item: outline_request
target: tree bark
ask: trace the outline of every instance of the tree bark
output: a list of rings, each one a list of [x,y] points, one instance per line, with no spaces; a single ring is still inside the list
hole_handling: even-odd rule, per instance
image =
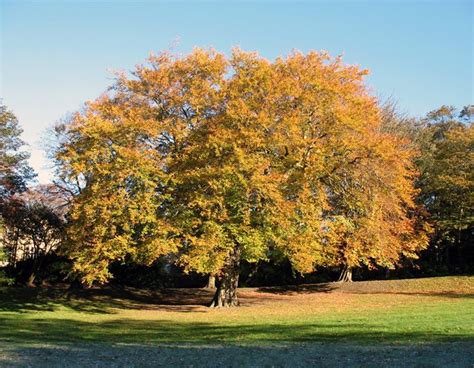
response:
[[[206,288],[209,289],[216,289],[216,279],[215,275],[209,275],[207,284]]]
[[[352,268],[348,266],[345,265],[342,270],[340,276],[338,280],[338,282],[352,282]]]
[[[218,286],[210,307],[214,308],[227,307],[235,307],[239,305],[239,301],[237,296],[237,292],[240,268],[240,248],[235,248],[230,254],[219,279]]]

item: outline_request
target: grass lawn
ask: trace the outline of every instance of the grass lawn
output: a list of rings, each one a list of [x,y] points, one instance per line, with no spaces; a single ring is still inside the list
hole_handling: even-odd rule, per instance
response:
[[[212,291],[197,289],[169,289],[158,291],[104,289],[82,290],[8,288],[0,289],[0,366],[11,367],[34,366],[54,367],[167,366],[288,366],[293,367],[324,366],[365,366],[389,367],[398,366],[429,367],[433,366],[474,367],[474,277],[440,277],[408,280],[357,282],[343,285],[329,283],[287,288],[240,289],[241,308],[211,310],[205,306],[212,298]]]

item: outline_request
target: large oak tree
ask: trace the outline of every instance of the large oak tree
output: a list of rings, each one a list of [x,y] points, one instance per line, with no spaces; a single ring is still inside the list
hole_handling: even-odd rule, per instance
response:
[[[167,53],[152,57],[130,75],[121,74],[109,92],[90,104],[59,130],[64,138],[57,151],[58,175],[66,182],[76,184],[68,236],[69,253],[75,261],[75,268],[87,283],[109,279],[108,265],[113,261],[126,259],[149,263],[161,255],[172,253],[185,269],[218,276],[218,286],[212,306],[233,306],[238,304],[237,291],[240,261],[254,262],[267,257],[269,250],[277,249],[289,258],[295,270],[304,274],[321,265],[392,265],[402,253],[411,257],[426,244],[425,238],[416,234],[413,176],[410,149],[398,149],[402,142],[381,129],[381,115],[376,99],[369,94],[363,82],[365,71],[322,53],[296,54],[270,62],[253,53],[235,50],[230,58],[216,52],[197,49],[187,56],[175,57]]]

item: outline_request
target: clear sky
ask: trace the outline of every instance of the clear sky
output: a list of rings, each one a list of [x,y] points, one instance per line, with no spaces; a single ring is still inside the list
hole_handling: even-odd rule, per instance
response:
[[[174,2],[152,1],[39,1],[1,0],[1,47],[0,96],[8,107],[14,111],[25,131],[23,137],[32,153],[31,164],[40,173],[39,182],[47,182],[51,176],[41,148],[42,137],[46,128],[69,113],[79,108],[84,101],[95,98],[110,85],[112,78],[110,70],[130,70],[152,52],[174,47],[175,52],[188,53],[194,46],[211,47],[226,53],[235,45],[246,50],[254,50],[271,59],[297,49],[302,51],[326,50],[335,55],[343,53],[346,63],[361,65],[372,73],[367,80],[375,95],[385,98],[391,96],[398,102],[400,109],[417,117],[443,104],[462,106],[473,102],[473,0],[417,1],[254,1]]]

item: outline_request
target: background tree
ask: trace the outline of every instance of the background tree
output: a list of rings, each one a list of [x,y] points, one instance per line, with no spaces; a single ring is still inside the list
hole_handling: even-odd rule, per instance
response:
[[[216,289],[216,279],[214,275],[208,275],[208,278],[207,283],[205,288],[210,289]]]
[[[12,194],[26,190],[26,184],[28,180],[33,179],[35,175],[33,171],[29,166],[27,161],[29,157],[28,153],[20,150],[25,144],[20,138],[22,131],[15,115],[4,105],[0,102],[0,201],[6,200]]]
[[[34,178],[35,174],[28,164],[29,153],[21,150],[25,143],[20,138],[22,131],[15,115],[4,105],[0,102],[0,236],[3,240],[7,231],[5,224],[5,220],[7,209],[17,202],[11,202],[12,197],[17,193],[25,191],[27,182]],[[1,262],[8,261],[8,254],[2,241],[0,250],[1,256]]]
[[[453,107],[443,106],[429,113],[423,121],[420,143],[422,154],[417,162],[421,175],[417,184],[420,189],[420,199],[429,212],[436,231],[431,248],[435,256],[434,263],[450,265],[461,264],[468,265],[469,261],[474,259],[474,251],[472,240],[474,236],[474,177],[474,128],[472,122],[474,106],[466,106],[460,113]],[[453,257],[452,252],[456,252],[464,256]]]
[[[377,101],[368,95],[363,84],[363,76],[367,73],[356,68],[342,66],[340,59],[326,67],[330,72],[319,66],[312,54],[306,58],[295,57],[289,62],[290,78],[296,77],[301,83],[298,93],[286,98],[297,97],[291,114],[298,117],[286,131],[290,131],[296,135],[289,141],[297,143],[297,149],[291,148],[289,157],[293,156],[288,172],[292,181],[292,194],[299,193],[304,204],[296,213],[304,213],[304,209],[313,208],[312,227],[306,222],[302,229],[313,229],[312,241],[315,246],[310,255],[299,251],[305,260],[317,265],[342,266],[341,280],[351,280],[351,268],[364,265],[372,268],[379,266],[392,268],[402,257],[416,257],[416,253],[427,246],[427,232],[414,201],[416,194],[413,183],[416,174],[413,163],[414,151],[408,140],[385,130],[386,109],[379,110]],[[326,73],[317,73],[321,68]],[[324,55],[319,57],[325,61]],[[298,234],[295,239],[301,239]]]
[[[429,226],[424,223],[423,210],[415,203],[416,193],[413,182],[416,176],[413,160],[413,152],[403,148],[406,144],[396,137],[376,132],[371,136],[366,133],[366,153],[361,156],[361,160],[351,166],[349,170],[339,170],[340,176],[334,180],[335,187],[333,201],[335,222],[342,232],[340,242],[335,257],[344,267],[339,281],[351,281],[352,269],[356,267],[365,266],[370,269],[378,266],[391,270],[404,258],[414,259],[421,250],[425,249],[428,243]]]
[[[41,185],[13,197],[4,205],[5,225],[5,230],[2,237],[2,241],[7,252],[10,266],[14,266],[20,261],[28,261],[31,265],[26,282],[28,286],[34,286],[35,280],[46,256],[58,247],[63,237],[64,213],[64,203],[57,195],[56,191],[51,191],[51,186]]]

